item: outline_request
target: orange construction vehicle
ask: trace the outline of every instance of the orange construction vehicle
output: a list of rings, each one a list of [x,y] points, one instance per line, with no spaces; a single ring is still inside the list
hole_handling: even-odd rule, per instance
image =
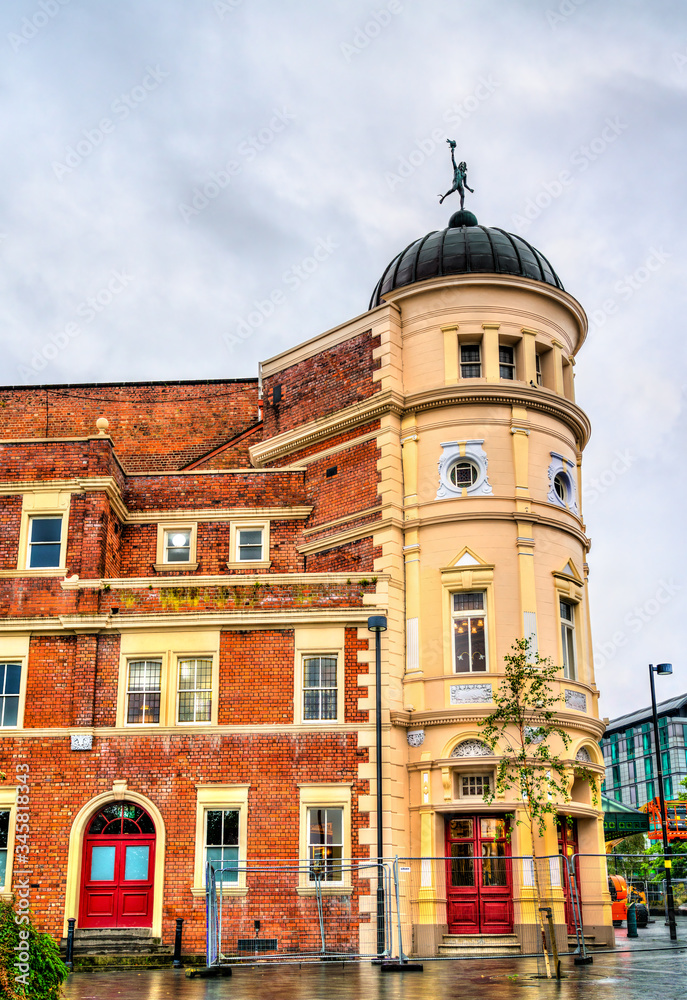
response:
[[[627,910],[628,904],[634,902],[638,928],[647,927],[649,918],[649,911],[645,894],[631,885],[628,887],[626,880],[622,875],[609,875],[608,880],[609,891],[612,901],[612,917],[614,927],[620,927],[627,916]]]

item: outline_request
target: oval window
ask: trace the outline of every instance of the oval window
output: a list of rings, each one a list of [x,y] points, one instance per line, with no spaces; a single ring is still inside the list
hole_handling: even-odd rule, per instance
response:
[[[558,473],[554,479],[554,487],[556,494],[563,504],[567,504],[568,494],[568,485],[567,478],[563,473]]]

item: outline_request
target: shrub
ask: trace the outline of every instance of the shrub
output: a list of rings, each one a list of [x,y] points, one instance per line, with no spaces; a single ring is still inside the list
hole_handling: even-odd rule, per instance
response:
[[[60,957],[58,946],[50,935],[38,932],[27,915],[18,915],[15,911],[13,902],[0,900],[0,997],[15,1000],[25,997],[34,997],[43,1000],[58,1000],[61,993],[61,984],[69,973]],[[28,944],[28,962],[21,963],[19,947],[23,944]]]

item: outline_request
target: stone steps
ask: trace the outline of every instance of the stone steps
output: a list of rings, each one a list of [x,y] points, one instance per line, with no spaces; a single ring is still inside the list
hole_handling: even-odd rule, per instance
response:
[[[74,955],[79,957],[122,956],[152,956],[169,957],[173,951],[168,945],[162,945],[160,937],[153,937],[150,928],[99,928],[97,929],[76,929],[74,937]],[[66,953],[67,940],[63,938],[60,943],[61,953]]]
[[[438,948],[438,953],[443,956],[468,957],[499,956],[520,955],[521,949],[517,936],[513,934],[495,935],[484,934],[480,935],[448,935],[443,935],[443,942]]]

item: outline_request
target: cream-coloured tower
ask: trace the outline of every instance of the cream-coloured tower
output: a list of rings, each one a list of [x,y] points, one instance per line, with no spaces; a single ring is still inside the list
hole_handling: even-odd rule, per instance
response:
[[[389,265],[372,298],[375,333],[381,333],[379,384],[390,404],[379,435],[383,530],[374,536],[384,553],[375,566],[390,579],[382,584],[389,615],[388,670],[388,853],[426,859],[510,851],[514,858],[533,854],[528,832],[504,817],[522,815],[522,803],[502,798],[487,807],[481,798],[486,782],[493,782],[496,759],[481,740],[479,723],[491,709],[492,695],[503,675],[503,659],[515,639],[529,636],[535,649],[561,665],[559,722],[572,738],[568,751],[572,801],[560,806],[560,815],[571,818],[551,827],[537,848],[539,855],[604,854],[602,815],[587,782],[574,778],[576,760],[602,776],[603,764],[597,742],[604,729],[598,717],[586,579],[588,543],[582,518],[580,465],[590,429],[588,419],[574,401],[573,365],[587,333],[586,315],[540,253],[516,236],[478,225],[472,213],[458,212],[447,229],[415,242]],[[502,909],[476,892],[451,900],[450,876],[425,863],[417,921],[428,926],[420,950],[434,947],[443,930],[467,934],[516,932],[526,942],[525,890],[514,872]],[[585,862],[581,876],[585,928],[603,940],[613,939],[603,863]],[[510,824],[510,841],[498,840]],[[403,671],[398,653],[405,646]]]

